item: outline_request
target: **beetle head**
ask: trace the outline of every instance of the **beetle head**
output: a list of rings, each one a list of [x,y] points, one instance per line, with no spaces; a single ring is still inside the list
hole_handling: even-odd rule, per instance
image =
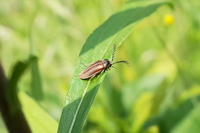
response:
[[[104,68],[106,68],[106,69],[112,66],[111,62],[107,59],[104,59],[103,62]]]

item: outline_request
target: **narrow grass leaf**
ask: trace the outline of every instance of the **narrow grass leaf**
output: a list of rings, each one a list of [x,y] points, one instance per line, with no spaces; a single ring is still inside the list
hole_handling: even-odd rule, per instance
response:
[[[23,112],[24,112],[31,129],[32,132],[35,133],[56,133],[57,127],[58,127],[58,123],[43,109],[33,100],[35,99],[33,99],[23,92],[19,92],[18,94],[22,105]]]
[[[36,56],[32,56],[30,57],[31,63],[31,89],[33,97],[37,100],[42,100],[42,99],[44,95],[42,89],[42,85],[40,73],[38,66],[38,60]]]
[[[27,68],[29,64],[28,62],[17,62],[15,65],[11,74],[11,76],[9,80],[8,88],[6,94],[7,92],[7,96],[10,108],[12,108],[12,112],[15,113],[18,109],[19,111],[21,107],[20,104],[17,94],[17,84],[20,79],[24,73]]]

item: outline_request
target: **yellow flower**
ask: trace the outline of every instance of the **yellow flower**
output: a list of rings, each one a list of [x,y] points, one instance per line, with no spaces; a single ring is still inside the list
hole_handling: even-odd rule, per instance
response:
[[[166,14],[164,17],[164,24],[167,26],[169,26],[173,24],[174,22],[174,17],[170,14]]]

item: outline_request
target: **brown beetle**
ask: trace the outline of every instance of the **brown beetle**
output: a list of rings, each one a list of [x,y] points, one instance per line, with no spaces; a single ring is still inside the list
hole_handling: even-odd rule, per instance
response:
[[[114,55],[116,50],[116,45],[114,45],[112,57],[112,60],[111,61],[107,60],[109,59],[99,60],[89,66],[79,74],[79,78],[82,79],[86,79],[90,78],[91,79],[97,75],[99,74],[99,76],[105,71],[110,69],[110,67],[113,67],[113,64],[120,63],[124,63],[128,65],[128,62],[126,61],[119,61],[112,63],[113,59],[114,59]]]

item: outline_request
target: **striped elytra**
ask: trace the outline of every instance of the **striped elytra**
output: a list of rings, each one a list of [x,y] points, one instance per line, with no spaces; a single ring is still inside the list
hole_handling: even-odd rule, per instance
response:
[[[109,60],[105,59],[103,60],[99,60],[92,64],[80,73],[79,76],[80,79],[87,79],[106,70],[110,67],[112,66],[112,65]]]
[[[113,61],[116,48],[116,45],[114,45],[113,52],[112,56],[112,61],[109,61],[108,59],[100,60],[97,61],[93,63],[80,73],[79,76],[80,79],[87,79],[91,78],[91,79],[97,75],[99,74],[99,76],[104,72],[107,70],[109,70],[110,66],[111,68],[113,64],[120,63],[124,63],[128,65],[128,62],[126,61],[118,61],[113,63],[111,62]]]

